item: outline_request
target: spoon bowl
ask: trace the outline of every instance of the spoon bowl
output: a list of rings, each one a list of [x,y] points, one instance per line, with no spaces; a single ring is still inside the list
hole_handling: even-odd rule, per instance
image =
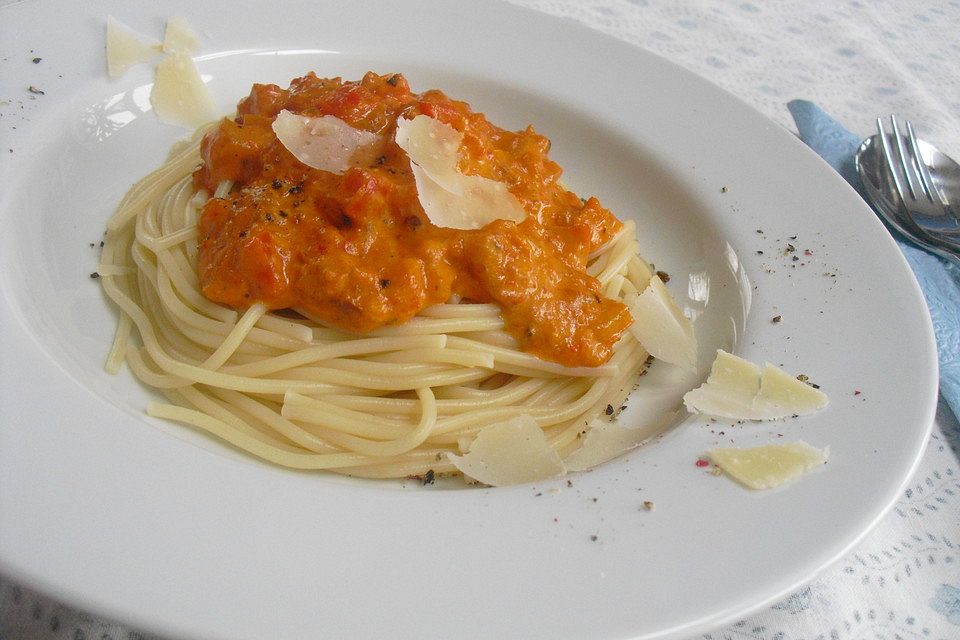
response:
[[[932,189],[931,200],[921,195],[915,200],[901,201],[890,170],[885,160],[881,141],[878,134],[866,139],[861,145],[856,155],[856,167],[868,197],[889,224],[905,235],[924,245],[933,245],[949,252],[960,252],[960,164],[928,143],[921,140],[916,140],[918,156],[928,172]],[[893,134],[887,134],[889,145],[896,149],[897,141]],[[903,145],[907,145],[907,137],[902,137]]]

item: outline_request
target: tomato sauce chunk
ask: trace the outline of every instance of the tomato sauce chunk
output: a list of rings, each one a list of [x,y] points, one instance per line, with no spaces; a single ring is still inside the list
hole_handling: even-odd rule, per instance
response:
[[[501,130],[467,105],[434,90],[415,95],[401,74],[366,74],[362,80],[321,79],[312,73],[292,81],[288,89],[258,84],[239,104],[236,118],[222,120],[201,142],[202,165],[194,172],[194,187],[213,193],[223,180],[233,183],[227,196],[208,200],[200,215],[198,268],[202,291],[211,300],[241,310],[259,301],[271,309],[298,309],[344,331],[364,332],[407,321],[428,306],[449,301],[454,296],[470,302],[495,302],[501,306],[506,329],[528,353],[569,366],[599,366],[610,359],[614,345],[632,321],[626,306],[602,295],[598,281],[584,272],[589,254],[612,238],[623,225],[594,198],[583,200],[558,184],[562,169],[548,158],[549,140],[529,128],[516,132]],[[420,203],[408,155],[393,142],[397,120],[422,114],[438,119],[465,134],[459,152],[459,171],[503,182],[528,214],[521,223],[497,220],[477,230],[449,229],[431,224]],[[337,174],[312,168],[300,162],[279,142],[270,125],[283,109],[310,117],[333,115],[355,128],[381,135],[386,142],[377,159]]]

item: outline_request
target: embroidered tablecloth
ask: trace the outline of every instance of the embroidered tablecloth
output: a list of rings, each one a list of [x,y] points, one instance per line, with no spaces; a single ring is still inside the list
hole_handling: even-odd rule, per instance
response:
[[[795,130],[785,103],[796,97],[814,101],[849,130],[865,137],[874,132],[874,117],[893,113],[913,121],[926,138],[954,157],[960,157],[960,1],[956,0],[658,0],[511,0],[517,4],[578,21],[663,56],[703,76],[736,95],[782,126]],[[960,424],[943,401],[920,467],[894,508],[856,549],[809,585],[775,605],[708,635],[706,639],[808,640],[911,639],[950,640],[960,638]],[[0,640],[38,639],[115,640],[152,637],[141,632],[80,612],[0,576]]]

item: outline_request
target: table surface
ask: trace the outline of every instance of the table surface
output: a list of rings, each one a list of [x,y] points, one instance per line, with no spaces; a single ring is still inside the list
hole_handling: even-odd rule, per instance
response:
[[[578,21],[665,57],[723,87],[786,128],[796,131],[785,104],[793,98],[813,100],[851,131],[865,137],[875,131],[875,117],[891,114],[913,121],[920,135],[960,159],[960,68],[955,62],[960,52],[960,0],[777,0],[769,2],[744,0],[510,0],[516,4]],[[890,638],[947,640],[960,635],[960,424],[942,401],[921,466],[892,510],[858,547],[802,590],[754,615],[703,637],[710,640],[728,639],[789,640]],[[0,640],[71,638],[94,640],[154,637],[66,606],[0,576]]]

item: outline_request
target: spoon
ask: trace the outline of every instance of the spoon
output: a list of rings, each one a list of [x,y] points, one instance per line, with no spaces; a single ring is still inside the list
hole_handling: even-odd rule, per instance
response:
[[[960,222],[954,210],[960,200],[960,165],[931,145],[921,140],[916,140],[920,158],[926,167],[934,190],[933,197],[951,203],[952,207],[936,207],[931,211],[925,209],[923,215],[916,215],[916,207],[907,206],[900,200],[890,172],[885,161],[879,135],[873,135],[862,143],[855,157],[856,167],[870,201],[889,224],[915,243],[936,254],[949,259],[960,265]],[[895,137],[888,135],[890,146],[896,148]],[[904,147],[908,144],[904,138]]]

